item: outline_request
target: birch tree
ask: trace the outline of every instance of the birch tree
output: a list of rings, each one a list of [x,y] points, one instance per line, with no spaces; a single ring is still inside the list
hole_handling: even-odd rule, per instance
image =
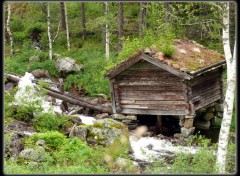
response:
[[[60,6],[61,16],[61,26],[63,30],[66,30],[66,26],[65,13],[65,7],[64,2],[60,2]]]
[[[85,13],[85,3],[83,2],[81,2],[81,15],[82,21],[81,19],[82,29],[82,39],[85,40],[87,39],[86,30],[86,26],[85,22],[86,24]]]
[[[105,54],[107,62],[109,59],[109,54],[110,56],[109,49],[109,34],[110,36],[109,30],[108,21],[106,21],[105,30],[105,36],[106,40],[105,41]],[[107,17],[108,13],[108,3],[107,2],[103,2],[105,3],[105,17]]]
[[[69,51],[70,49],[70,43],[69,32],[68,19],[67,12],[67,8],[65,4],[65,14],[66,28],[67,42],[67,47]]]
[[[222,36],[224,51],[227,67],[227,83],[225,99],[223,104],[224,108],[224,110],[222,122],[219,137],[217,156],[217,160],[216,162],[218,170],[218,171],[221,175],[226,173],[226,165],[227,149],[230,130],[231,121],[232,121],[233,106],[235,94],[236,72],[236,39],[235,37],[235,41],[233,53],[232,55],[230,46],[229,27],[229,2],[224,2],[222,9],[221,7],[223,14],[223,27]]]
[[[11,6],[8,2],[8,9],[7,7],[8,11],[7,22],[6,21],[7,25],[7,31],[9,36],[10,42],[10,51],[11,49],[10,54],[12,57],[14,53],[14,51],[13,46],[14,48],[13,43],[13,36],[10,28],[10,24],[11,12]]]
[[[118,50],[119,52],[122,48],[122,44],[123,30],[123,2],[119,2],[119,7],[118,18],[118,22],[119,26],[117,27],[119,27],[118,32]]]
[[[48,1],[47,12],[47,17],[48,31],[49,45],[49,57],[51,61],[52,59],[52,40],[51,33],[50,18],[50,5]]]

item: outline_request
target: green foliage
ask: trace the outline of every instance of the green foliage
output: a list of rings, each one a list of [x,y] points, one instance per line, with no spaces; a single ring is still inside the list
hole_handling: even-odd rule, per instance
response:
[[[17,174],[21,173],[50,174],[78,174],[83,173],[87,174],[94,173],[92,174],[103,173],[109,173],[108,168],[104,165],[103,160],[103,148],[99,147],[98,150],[93,150],[95,149],[89,147],[85,142],[77,138],[68,138],[61,133],[52,131],[52,132],[43,133],[39,133],[29,137],[25,141],[25,147],[36,148],[36,142],[41,139],[45,140],[46,144],[45,149],[50,157],[47,161],[39,162],[38,163],[29,161],[15,162],[11,160],[5,160],[5,173],[12,173]]]
[[[40,22],[35,22],[37,23],[32,23],[27,26],[26,31],[27,35],[29,35],[33,33],[41,33],[45,31],[47,31],[47,29],[46,25]]]
[[[11,114],[12,116],[14,110],[12,105],[11,104],[14,100],[14,96],[16,93],[18,89],[17,88],[13,88],[13,89],[11,93],[12,94],[6,93],[4,95],[4,114],[5,118],[11,117]]]
[[[85,42],[83,48],[79,49],[72,49],[72,50],[65,53],[63,54],[65,55],[72,58],[76,59],[76,61],[82,63],[84,66],[83,70],[82,70],[78,73],[70,75],[67,76],[67,79],[64,85],[65,89],[69,89],[72,85],[77,87],[86,89],[87,93],[90,95],[94,95],[102,93],[108,95],[109,95],[109,84],[107,79],[104,79],[104,67],[106,66],[107,62],[105,58],[104,52],[100,46],[93,43],[88,42],[86,45]],[[96,48],[93,51],[92,48]]]
[[[122,50],[115,61],[113,60],[110,62],[108,64],[105,68],[105,71],[112,69],[115,66],[121,62],[126,59],[134,53],[139,50],[153,46],[154,46],[166,56],[171,57],[175,50],[175,48],[172,44],[172,42],[175,37],[175,36],[170,28],[167,29],[169,30],[162,32],[164,33],[157,33],[149,29],[145,29],[144,33],[144,37],[141,40],[137,38],[131,38],[129,37],[123,38],[123,48]]]
[[[14,96],[18,89],[16,88],[14,88],[11,95],[7,93],[5,94],[4,103],[5,116],[6,118],[8,117],[13,118],[19,120],[28,121],[33,119],[34,115],[32,114],[37,113],[38,113],[42,111],[43,110],[41,106],[41,104],[39,100],[35,100],[30,102],[25,102],[25,104],[20,106],[18,105],[13,105],[15,97]]]
[[[35,128],[38,132],[56,131],[60,131],[62,132],[72,125],[72,123],[68,121],[68,117],[63,115],[58,115],[51,113],[41,113],[43,114],[36,115],[33,120],[33,124]]]
[[[59,74],[56,68],[55,67],[55,62],[54,60],[52,61],[48,59],[48,60],[37,62],[33,62],[28,64],[27,70],[28,72],[32,72],[33,70],[40,69],[47,70],[51,76],[56,77],[60,76],[59,75]]]
[[[26,142],[26,147],[33,147],[38,140],[44,140],[46,143],[46,147],[50,150],[56,150],[60,148],[63,143],[67,140],[65,136],[59,132],[55,131],[50,131],[52,132],[43,133],[39,133],[35,134],[32,136],[26,139],[25,144]]]
[[[206,138],[206,137],[201,135],[199,131],[197,134],[196,134],[192,137],[188,139],[188,145],[195,145],[201,147],[205,147],[205,148],[210,146],[211,144],[211,139]]]

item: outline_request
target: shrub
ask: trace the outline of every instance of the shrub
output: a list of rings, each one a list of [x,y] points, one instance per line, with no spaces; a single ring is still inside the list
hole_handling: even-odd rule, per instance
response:
[[[44,114],[40,114],[34,117],[33,122],[35,129],[40,132],[53,131],[60,131],[62,132],[72,125],[72,123],[68,121],[68,117],[63,115],[58,115],[50,113],[42,113]]]
[[[55,62],[53,59],[52,61],[47,58],[46,59],[45,55],[43,55],[42,58],[44,58],[44,56],[46,60],[47,59],[47,60],[40,62],[36,62],[30,63],[29,62],[27,71],[29,72],[33,72],[31,71],[38,69],[48,70],[49,74],[54,77],[58,77],[59,75],[59,74],[56,68],[55,67]],[[40,58],[41,60],[41,57]]]
[[[47,148],[51,151],[59,149],[63,143],[67,140],[65,136],[59,132],[55,131],[50,131],[52,132],[42,133],[38,133],[33,135],[28,138],[27,138],[25,142],[27,147],[31,147],[35,146],[35,143],[40,139],[45,141],[46,143]]]

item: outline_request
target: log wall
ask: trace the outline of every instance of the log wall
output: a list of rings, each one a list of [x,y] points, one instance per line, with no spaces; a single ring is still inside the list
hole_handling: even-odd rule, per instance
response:
[[[190,84],[191,84],[192,90],[192,101],[194,105],[195,110],[197,110],[210,104],[222,98],[223,94],[222,92],[223,88],[222,75],[222,69],[220,68],[215,70],[214,70],[203,75],[201,75],[193,79]]]
[[[120,111],[117,113],[147,114],[162,115],[186,115],[189,113],[189,109],[188,98],[185,94],[185,87],[181,79],[173,74],[158,67],[144,60],[141,60],[135,64],[121,73],[117,76],[115,78],[113,86],[114,96],[115,97],[113,101],[115,108]]]

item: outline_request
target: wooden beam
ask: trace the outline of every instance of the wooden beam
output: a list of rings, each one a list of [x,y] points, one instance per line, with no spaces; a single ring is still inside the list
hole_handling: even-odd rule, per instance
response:
[[[70,96],[58,91],[49,89],[50,88],[43,88],[45,87],[41,88],[47,92],[47,95],[51,96],[55,98],[60,99],[69,103],[80,106],[92,109],[97,110],[101,112],[106,112],[111,114],[112,113],[112,109],[107,108],[96,105],[90,104],[92,103],[85,101],[87,100],[81,100],[81,98],[80,97],[76,97]],[[17,77],[13,75],[7,74],[5,74],[7,79],[13,82],[19,82],[20,78]]]
[[[121,110],[121,113],[126,114],[138,114],[153,115],[186,115],[190,112],[186,111],[163,111],[157,110],[141,109],[131,109],[125,108]]]
[[[113,113],[116,113],[116,109],[115,98],[114,90],[113,86],[114,88],[113,82],[111,79],[109,83],[111,96],[112,105],[112,109]]]

